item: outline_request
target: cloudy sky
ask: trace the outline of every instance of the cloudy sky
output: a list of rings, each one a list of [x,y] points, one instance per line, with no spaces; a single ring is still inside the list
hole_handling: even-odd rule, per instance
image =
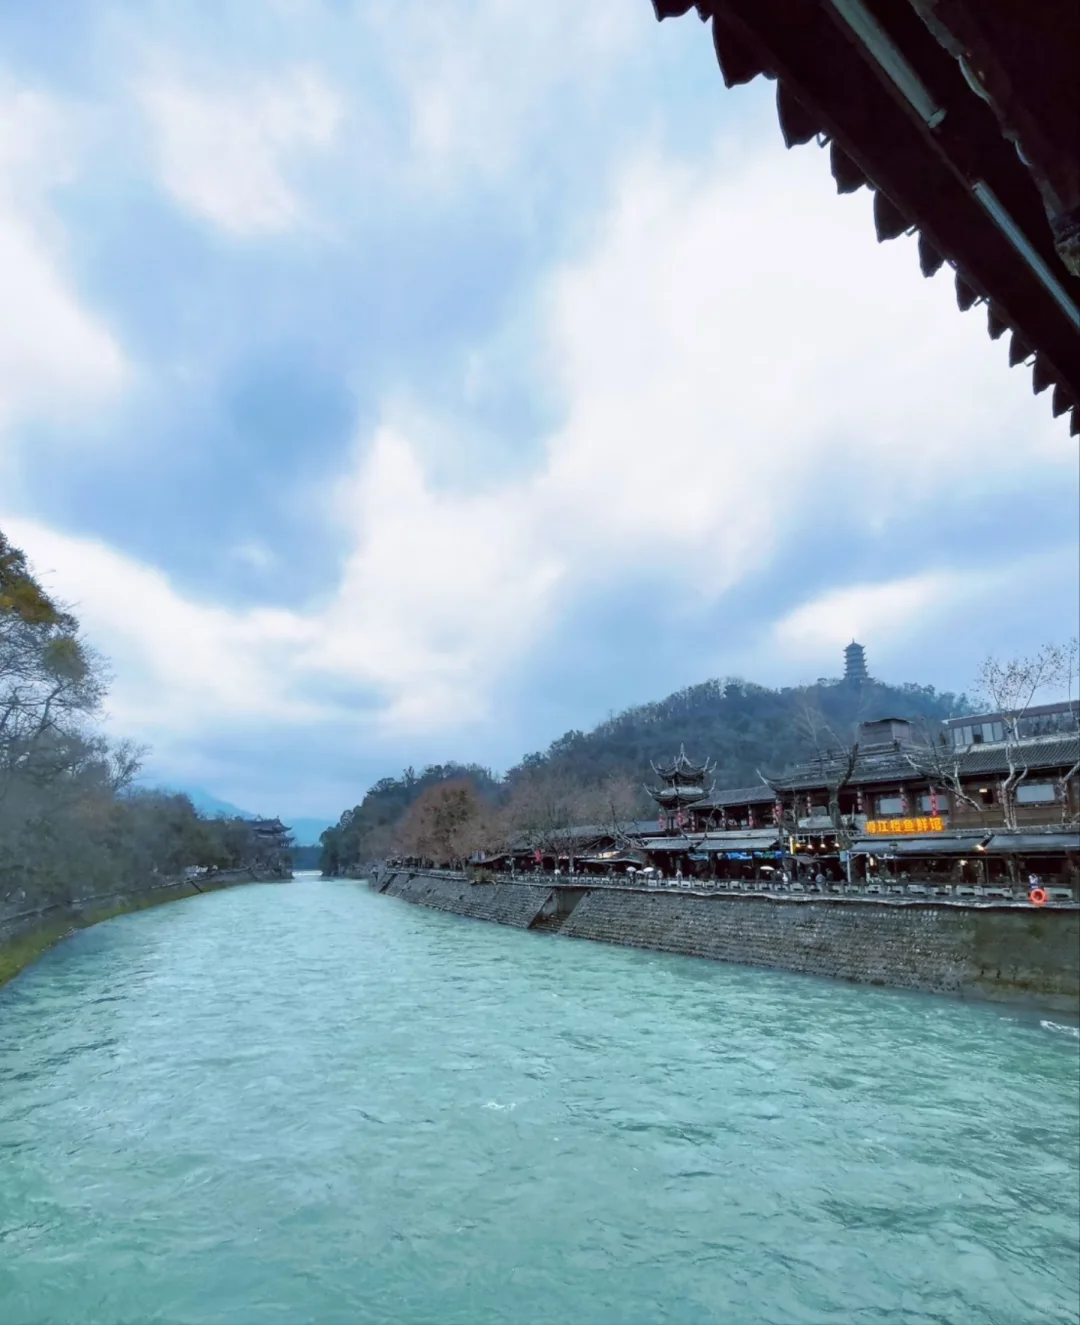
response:
[[[770,83],[724,91],[706,30],[693,17],[657,26],[647,0],[369,0],[38,0],[0,6],[0,522],[113,663],[110,729],[152,743],[151,775],[273,813],[335,816],[381,774],[452,756],[501,768],[564,731],[712,675],[738,673],[771,685],[837,674],[842,644],[862,638],[875,675],[964,689],[984,653],[1024,651],[1077,630],[1077,455],[1066,428],[986,333],[984,309],[959,314],[948,275],[922,280],[912,239],[876,245],[868,193],[837,197],[822,150],[782,148]]]

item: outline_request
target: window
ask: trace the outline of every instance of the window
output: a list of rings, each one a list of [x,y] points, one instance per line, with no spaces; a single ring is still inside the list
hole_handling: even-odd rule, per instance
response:
[[[921,794],[918,798],[917,808],[920,815],[935,814],[942,814],[949,808],[946,792],[940,791],[936,795],[936,808],[932,801],[931,793]]]
[[[877,810],[879,815],[889,815],[904,814],[906,811],[903,797],[896,795],[891,796],[886,795],[877,797]]]
[[[1021,782],[1016,789],[1016,804],[1045,804],[1052,803],[1056,800],[1055,787],[1052,782]]]
[[[978,790],[978,797],[982,804],[987,805],[993,805],[995,802],[995,795],[993,787],[980,787]]]
[[[953,729],[953,741],[956,748],[964,748],[974,745],[986,743],[1001,743],[1005,738],[1004,722],[996,720],[965,725]]]

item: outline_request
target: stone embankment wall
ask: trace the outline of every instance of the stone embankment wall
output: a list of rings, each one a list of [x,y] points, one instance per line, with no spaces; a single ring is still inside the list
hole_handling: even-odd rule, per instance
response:
[[[376,884],[378,891],[435,909],[515,927],[528,928],[551,894],[550,886],[503,884],[472,885],[464,876],[403,872],[384,877]]]
[[[841,978],[852,981],[1006,1000],[1033,998],[1062,1010],[1075,1009],[1080,998],[1080,912],[1050,912],[1016,908],[784,899],[594,890],[584,897],[560,929],[570,936]]]
[[[531,884],[471,884],[462,876],[428,873],[384,874],[372,884],[380,891],[440,910],[580,938],[875,984],[1006,1001],[1027,1002],[1075,1014],[1080,1008],[1080,911],[1022,906],[726,895],[604,887],[565,888]]]
[[[27,908],[25,898],[17,895],[0,904],[0,986],[6,982],[50,947],[74,931],[116,916],[207,892],[247,883],[280,880],[280,876],[244,871],[228,871],[193,881],[176,879],[156,880],[144,888],[105,894],[96,893],[50,905]]]

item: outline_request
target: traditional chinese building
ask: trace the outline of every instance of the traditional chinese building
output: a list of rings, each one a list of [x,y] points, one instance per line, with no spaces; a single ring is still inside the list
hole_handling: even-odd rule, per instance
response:
[[[713,785],[705,786],[713,765],[707,760],[699,765],[687,756],[684,748],[680,747],[679,754],[667,763],[660,765],[653,763],[652,768],[663,784],[658,788],[646,788],[660,808],[659,825],[661,832],[681,830],[692,822],[691,809],[710,794]]]
[[[855,686],[861,686],[869,680],[864,646],[853,640],[845,649],[845,668],[844,679],[847,684]]]
[[[917,732],[908,721],[892,717],[861,725],[853,748],[829,752],[751,787],[715,790],[695,801],[688,809],[685,851],[706,857],[731,853],[747,861],[775,849],[789,867],[836,878],[849,873],[849,862],[865,872],[880,857],[917,860],[923,866],[995,857],[1052,856],[1074,872],[1080,819],[1080,735],[1055,732],[1010,743],[994,739],[993,715],[979,715],[956,721],[989,734],[983,741],[957,747],[949,731],[938,742]]]
[[[278,872],[284,875],[291,873],[291,851],[292,845],[291,830],[276,817],[272,819],[259,819],[251,820],[249,825],[252,836],[256,866],[261,869]]]

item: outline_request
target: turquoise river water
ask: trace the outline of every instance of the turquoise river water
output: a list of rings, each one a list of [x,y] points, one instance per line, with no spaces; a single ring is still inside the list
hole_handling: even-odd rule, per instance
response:
[[[446,916],[372,894],[359,882],[307,880],[232,889],[121,918],[74,935],[0,991],[0,1323],[11,1325],[877,1325],[1074,1325],[1078,1312],[1080,1193],[1079,1043],[1075,1026],[1001,1009],[535,935]]]

